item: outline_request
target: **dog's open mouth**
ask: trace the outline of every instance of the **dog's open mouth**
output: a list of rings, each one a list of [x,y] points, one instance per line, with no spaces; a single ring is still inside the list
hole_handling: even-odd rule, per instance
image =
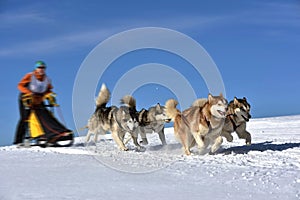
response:
[[[225,116],[226,114],[226,112],[219,110],[216,111],[222,116]]]
[[[165,119],[164,121],[168,123],[172,120],[169,118],[170,119]]]
[[[242,114],[243,119],[247,122],[249,121],[249,118],[248,118],[243,115]]]

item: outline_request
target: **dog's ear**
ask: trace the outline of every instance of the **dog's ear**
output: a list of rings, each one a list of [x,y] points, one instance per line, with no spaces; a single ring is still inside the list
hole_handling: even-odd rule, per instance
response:
[[[246,97],[243,97],[243,100],[247,101]]]
[[[208,102],[211,102],[213,99],[213,97],[209,92],[208,97]]]
[[[159,103],[157,103],[156,108],[157,111],[159,111],[161,107]]]
[[[223,94],[221,93],[218,95],[222,98],[224,98]]]
[[[237,98],[235,96],[234,98],[234,104],[238,104],[239,102]]]

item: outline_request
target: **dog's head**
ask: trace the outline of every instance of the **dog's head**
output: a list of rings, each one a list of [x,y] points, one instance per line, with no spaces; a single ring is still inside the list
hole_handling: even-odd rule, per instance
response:
[[[222,94],[221,94],[218,96],[212,96],[210,93],[208,96],[208,104],[210,107],[210,109],[211,115],[215,117],[216,118],[222,119],[226,118],[226,115],[228,104],[227,100],[224,98]]]
[[[164,106],[161,106],[158,102],[157,105],[149,109],[150,113],[149,111],[150,118],[154,121],[159,121],[163,123],[165,122],[169,123],[171,120],[166,114],[166,110]]]
[[[165,107],[160,105],[158,102],[157,105],[149,108],[149,110],[143,109],[142,110],[138,112],[138,121],[140,125],[145,126],[150,124],[151,123],[157,123],[157,122],[161,123],[170,122],[171,120],[171,119],[167,117],[165,109]]]
[[[237,99],[239,98],[234,97],[234,100],[230,102],[229,107],[231,113],[232,111],[234,115],[237,116],[240,121],[243,120],[247,122],[248,122],[251,117],[250,112],[250,104],[248,103],[246,98],[244,97],[241,99]]]
[[[120,107],[121,113],[121,125],[126,131],[130,132],[135,131],[135,130],[138,126],[139,125],[137,119],[137,115],[127,107]]]

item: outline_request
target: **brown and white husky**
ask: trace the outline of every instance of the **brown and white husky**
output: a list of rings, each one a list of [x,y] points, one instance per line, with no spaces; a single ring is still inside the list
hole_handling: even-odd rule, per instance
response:
[[[176,107],[178,103],[175,99],[171,99],[167,101],[165,105],[166,111],[167,116],[171,118],[174,123],[174,132],[175,136],[181,143],[183,147],[184,152],[187,156],[191,154],[190,150],[196,143],[200,154],[213,153],[217,151],[222,143],[221,131],[222,131],[224,125],[228,103],[221,93],[220,96],[213,96],[209,93],[207,101],[203,101],[198,104],[191,107],[185,110],[181,113]]]

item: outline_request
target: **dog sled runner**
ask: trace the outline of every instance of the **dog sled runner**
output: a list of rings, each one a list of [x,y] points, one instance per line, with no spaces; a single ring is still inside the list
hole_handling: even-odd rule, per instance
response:
[[[59,106],[56,102],[55,97],[53,93],[44,96],[41,101],[48,100],[48,104],[42,103],[34,106],[34,100],[32,96],[25,96],[22,98],[24,106],[31,110],[29,116],[27,123],[27,140],[36,141],[36,145],[44,147],[50,146],[55,147],[67,147],[72,145],[74,140],[74,135],[72,131],[66,128],[63,124],[58,121],[54,115],[54,112],[50,111],[49,107],[50,108],[58,107]]]

